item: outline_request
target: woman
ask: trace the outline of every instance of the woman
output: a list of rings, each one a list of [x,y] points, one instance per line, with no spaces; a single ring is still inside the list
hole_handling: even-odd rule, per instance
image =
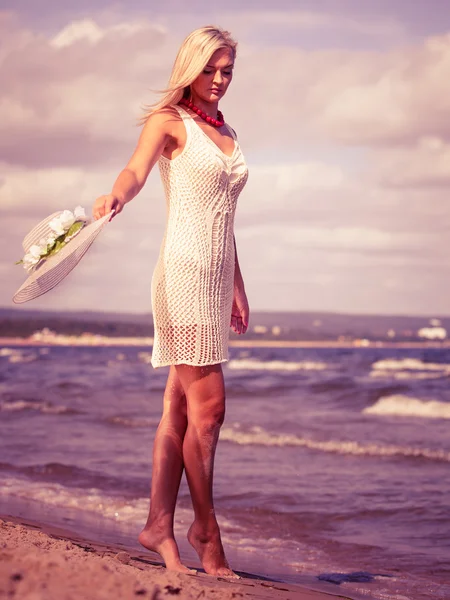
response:
[[[181,562],[173,528],[175,506],[182,473],[185,468],[195,515],[187,537],[198,553],[206,573],[218,576],[234,576],[225,557],[213,503],[213,471],[215,451],[225,411],[225,390],[221,363],[228,360],[229,327],[239,334],[247,332],[249,308],[237,256],[233,230],[236,201],[247,180],[248,172],[234,132],[223,120],[218,104],[231,82],[237,46],[228,32],[209,26],[195,30],[184,41],[175,60],[168,88],[161,100],[144,118],[144,126],[136,149],[125,169],[119,175],[110,194],[96,199],[93,209],[94,218],[99,218],[114,209],[116,217],[141,189],[154,165],[158,162],[165,190],[168,212],[166,228],[152,282],[152,306],[155,332],[152,360],[153,368],[170,365],[164,397],[163,415],[155,436],[149,517],[138,539],[143,546],[161,555],[168,569],[189,572]]]

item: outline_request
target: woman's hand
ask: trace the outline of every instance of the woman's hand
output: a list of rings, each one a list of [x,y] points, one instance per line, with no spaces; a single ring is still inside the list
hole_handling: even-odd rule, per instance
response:
[[[241,334],[247,331],[249,320],[249,306],[246,294],[243,287],[239,286],[235,288],[232,308],[231,323],[230,325],[235,333]]]
[[[92,211],[95,221],[111,212],[113,210],[115,211],[111,218],[113,218],[119,214],[123,209],[124,204],[113,194],[110,194],[101,196],[95,200]]]

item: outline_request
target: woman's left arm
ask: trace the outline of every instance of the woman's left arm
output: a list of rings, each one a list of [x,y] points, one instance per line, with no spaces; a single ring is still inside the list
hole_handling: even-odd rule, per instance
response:
[[[238,259],[235,237],[233,237],[234,242],[235,256],[234,290],[231,321],[231,326],[235,332],[239,334],[244,333],[247,331],[249,320],[249,306],[245,290],[243,278],[242,276]]]

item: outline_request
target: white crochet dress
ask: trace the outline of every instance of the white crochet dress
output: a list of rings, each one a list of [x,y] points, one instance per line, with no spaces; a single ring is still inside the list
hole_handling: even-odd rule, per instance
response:
[[[186,143],[182,152],[172,161],[161,155],[159,165],[166,196],[167,221],[158,259],[152,278],[151,289],[154,330],[154,341],[151,363],[154,368],[175,364],[210,365],[228,360],[228,345],[233,293],[235,254],[233,237],[235,209],[238,197],[248,178],[248,170],[234,132],[227,126],[235,142],[233,154],[228,156],[222,152],[190,115],[188,111],[176,106],[186,128]]]

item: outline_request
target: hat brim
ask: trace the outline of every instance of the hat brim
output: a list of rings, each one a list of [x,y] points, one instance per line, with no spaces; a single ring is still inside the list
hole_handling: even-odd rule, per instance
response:
[[[40,296],[51,290],[63,280],[75,267],[91,246],[97,236],[110,219],[114,211],[111,211],[109,214],[84,226],[78,234],[67,243],[61,250],[44,261],[29,276],[13,296],[13,302],[17,304],[24,303]]]

